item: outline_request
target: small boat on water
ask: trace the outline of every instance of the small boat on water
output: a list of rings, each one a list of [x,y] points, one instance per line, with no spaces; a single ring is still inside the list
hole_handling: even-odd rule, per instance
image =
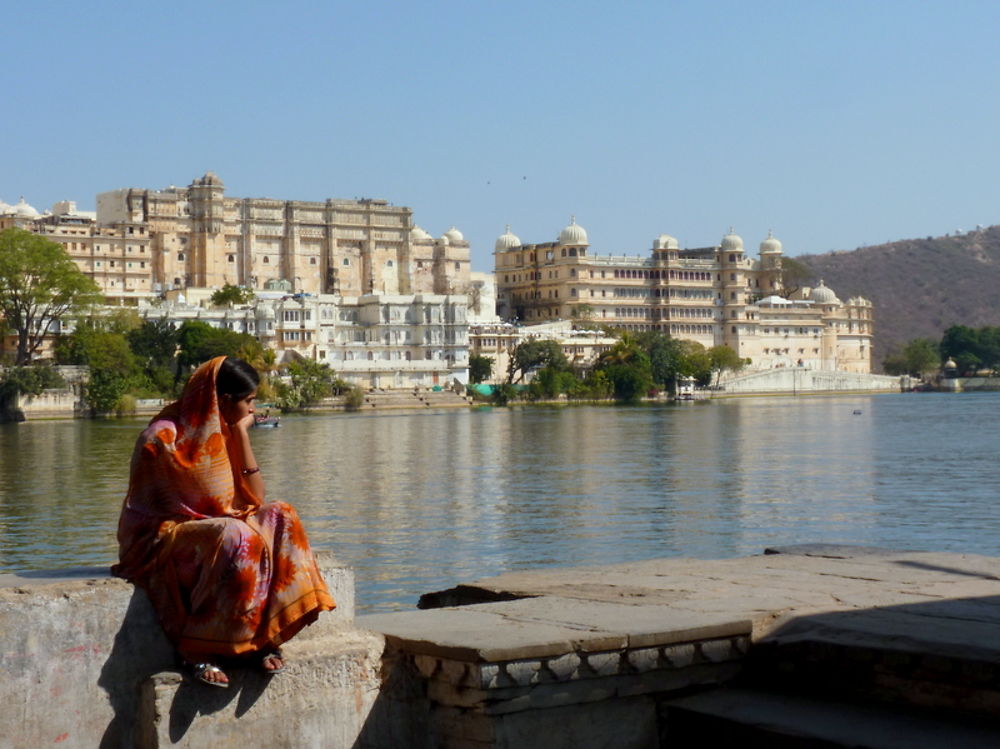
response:
[[[276,428],[280,426],[280,417],[274,417],[267,415],[261,415],[259,416],[255,415],[253,427],[258,428]]]

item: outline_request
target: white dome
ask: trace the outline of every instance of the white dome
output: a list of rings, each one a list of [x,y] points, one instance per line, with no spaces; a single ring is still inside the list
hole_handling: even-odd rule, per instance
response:
[[[665,249],[670,250],[675,249],[679,249],[679,244],[676,238],[667,234],[660,234],[654,242],[653,249]]]
[[[431,235],[419,226],[414,226],[411,230],[410,235],[411,239],[418,240],[427,240],[432,239]]]
[[[13,209],[13,213],[21,217],[30,218],[36,218],[40,215],[36,209],[30,205],[26,203],[22,195]]]
[[[495,243],[495,252],[503,252],[521,246],[521,240],[511,232],[509,224],[507,225],[504,233],[498,237]]]
[[[767,238],[760,243],[760,253],[764,254],[767,253],[781,253],[783,248],[781,242],[773,236],[773,234],[770,230]]]
[[[823,280],[820,280],[819,285],[811,290],[810,298],[814,303],[821,304],[840,304],[840,301],[833,290],[825,286]]]
[[[453,224],[450,229],[443,235],[449,238],[450,242],[464,242],[464,236]]]
[[[742,252],[744,249],[744,244],[742,238],[738,235],[734,233],[732,227],[730,227],[729,233],[722,238],[721,245],[721,250],[728,252]]]
[[[559,236],[559,243],[563,245],[589,245],[586,231],[576,223],[575,215],[571,219],[571,223],[562,230]]]

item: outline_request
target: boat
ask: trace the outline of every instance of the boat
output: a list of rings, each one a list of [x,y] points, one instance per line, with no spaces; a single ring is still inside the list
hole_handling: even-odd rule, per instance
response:
[[[253,426],[256,428],[276,428],[280,426],[280,417],[274,417],[267,415],[263,415],[259,416],[255,415]]]

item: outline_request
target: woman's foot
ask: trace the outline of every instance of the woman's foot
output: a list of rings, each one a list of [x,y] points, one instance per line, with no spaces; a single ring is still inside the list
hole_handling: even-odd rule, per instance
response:
[[[186,664],[191,670],[192,676],[199,681],[212,686],[223,688],[228,688],[229,684],[229,679],[225,672],[220,668],[214,664],[207,662],[201,662],[199,663],[190,663]]]
[[[260,663],[261,668],[266,675],[275,675],[285,670],[285,664],[283,656],[280,650],[274,649],[275,650],[266,651],[262,656]]]

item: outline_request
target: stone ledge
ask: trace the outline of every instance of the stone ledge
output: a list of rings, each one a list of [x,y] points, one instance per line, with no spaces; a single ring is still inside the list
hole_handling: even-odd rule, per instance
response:
[[[123,580],[110,577],[106,569],[97,569],[101,576],[87,576],[94,568],[66,573],[59,571],[6,576],[0,589],[0,671],[4,676],[0,689],[0,716],[17,716],[0,720],[0,724],[16,726],[16,733],[4,738],[15,746],[36,746],[66,741],[65,746],[125,746],[135,729],[140,685],[149,675],[174,667],[175,656],[144,593]],[[304,630],[289,646],[301,647],[312,640],[327,642],[350,636],[354,605],[353,572],[327,555],[318,555],[320,566],[340,607]]]
[[[156,674],[141,684],[139,732],[135,746],[139,749],[163,747],[244,746],[351,747],[355,743],[378,696],[380,687],[380,658],[384,641],[374,633],[344,631],[337,637],[316,639],[302,643],[294,640],[283,647],[288,658],[286,671],[270,678],[253,669],[233,668],[227,670],[232,685],[227,689],[207,687],[173,670]]]

